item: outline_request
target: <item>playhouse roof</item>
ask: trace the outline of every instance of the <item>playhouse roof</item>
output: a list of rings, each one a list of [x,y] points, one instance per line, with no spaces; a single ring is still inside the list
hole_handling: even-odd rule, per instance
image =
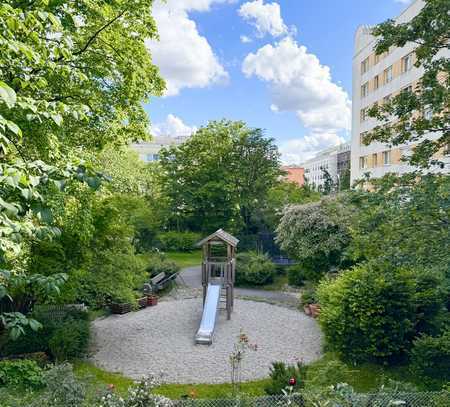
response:
[[[217,241],[219,240],[224,242],[234,247],[236,247],[239,241],[237,238],[228,233],[222,229],[218,229],[218,230],[200,241],[195,245],[198,246],[202,246],[207,243],[211,241]]]

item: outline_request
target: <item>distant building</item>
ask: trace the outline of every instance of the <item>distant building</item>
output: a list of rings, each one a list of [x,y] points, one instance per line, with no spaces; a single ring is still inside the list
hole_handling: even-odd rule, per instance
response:
[[[304,169],[304,176],[306,181],[312,186],[317,189],[323,188],[325,181],[325,170],[327,171],[335,184],[338,185],[341,178],[350,164],[350,143],[346,143],[321,151],[314,157],[308,160],[301,165]]]
[[[366,133],[371,131],[378,123],[376,119],[369,117],[367,113],[368,109],[376,103],[381,105],[404,90],[413,92],[424,72],[423,68],[413,66],[416,61],[415,50],[417,44],[408,43],[402,48],[393,47],[381,55],[375,55],[374,48],[377,40],[371,34],[371,26],[360,26],[355,33],[353,64],[352,119],[351,170],[351,182],[362,178],[366,172],[376,178],[381,177],[390,172],[400,174],[417,169],[404,162],[401,157],[407,157],[415,146],[411,142],[394,147],[378,142],[374,142],[369,145],[364,145],[363,140]],[[423,0],[414,0],[396,19],[396,23],[406,23],[416,16],[420,11],[424,4]],[[444,152],[439,159],[447,163],[446,168],[450,167],[450,156]],[[429,133],[424,137],[432,139],[437,137],[439,133]],[[434,171],[442,171],[439,167]],[[448,50],[442,51],[450,54]],[[422,113],[427,116],[427,111]]]
[[[160,150],[175,145],[179,145],[185,142],[190,136],[154,136],[151,141],[138,143],[134,143],[130,146],[132,150],[136,151],[138,154],[140,159],[145,162],[152,162],[159,161],[160,157]]]
[[[300,186],[303,186],[305,182],[304,175],[304,169],[303,167],[295,166],[282,166],[281,169],[287,173],[284,177],[285,180],[296,183]]]

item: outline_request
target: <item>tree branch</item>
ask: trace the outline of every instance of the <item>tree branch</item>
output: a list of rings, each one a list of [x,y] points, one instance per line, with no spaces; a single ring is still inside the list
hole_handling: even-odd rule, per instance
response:
[[[99,34],[116,21],[126,13],[126,10],[124,10],[115,17],[100,28],[92,35],[86,43],[80,50],[73,53],[73,55],[79,55],[86,51],[87,49],[96,38]]]

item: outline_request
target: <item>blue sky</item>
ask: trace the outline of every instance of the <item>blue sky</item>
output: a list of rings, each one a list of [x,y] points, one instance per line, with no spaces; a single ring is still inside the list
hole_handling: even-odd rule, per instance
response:
[[[159,42],[149,42],[148,46],[168,85],[167,95],[153,100],[145,106],[153,124],[154,133],[185,134],[211,120],[224,118],[246,121],[250,126],[264,128],[267,135],[274,138],[279,146],[285,162],[298,163],[322,149],[349,139],[351,84],[351,69],[354,32],[359,24],[375,24],[397,15],[406,7],[407,0],[186,0],[169,0],[164,4],[157,0],[154,11],[161,37]]]

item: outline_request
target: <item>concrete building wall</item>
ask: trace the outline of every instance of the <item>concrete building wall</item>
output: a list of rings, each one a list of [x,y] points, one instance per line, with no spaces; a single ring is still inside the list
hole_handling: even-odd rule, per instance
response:
[[[370,131],[378,124],[375,119],[367,117],[366,110],[376,102],[380,104],[388,98],[396,95],[410,86],[414,90],[424,72],[422,67],[415,68],[414,44],[407,44],[401,48],[392,48],[389,52],[379,56],[375,56],[374,49],[377,40],[371,35],[369,26],[360,26],[357,30],[355,36],[355,45],[352,72],[353,78],[352,85],[352,130],[351,153],[351,182],[361,178],[367,172],[373,177],[380,177],[389,172],[401,174],[416,169],[403,162],[401,158],[411,153],[413,145],[407,144],[393,147],[379,142],[374,142],[367,146],[362,143],[362,139],[365,133]],[[407,22],[419,13],[424,4],[423,0],[416,0],[395,20],[401,23]],[[436,138],[440,134],[426,134],[426,138]],[[444,159],[450,163],[449,157]],[[434,171],[441,171],[437,167]]]
[[[134,143],[129,147],[138,153],[140,159],[145,162],[153,162],[159,160],[159,153],[161,149],[169,147],[175,145],[179,145],[186,141],[190,136],[180,136],[176,137],[168,136],[154,136],[151,141],[138,143]]]

